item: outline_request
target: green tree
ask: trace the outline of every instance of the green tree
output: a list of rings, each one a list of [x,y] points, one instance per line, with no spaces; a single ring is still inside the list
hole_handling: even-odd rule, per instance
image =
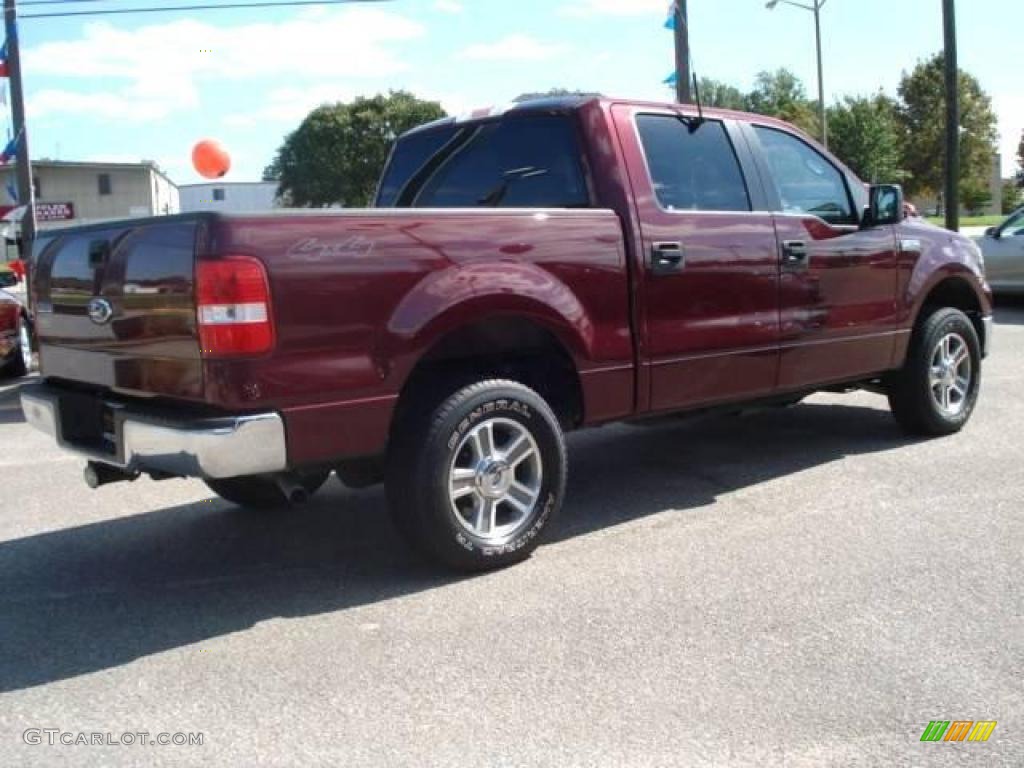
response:
[[[264,178],[279,181],[278,197],[296,207],[324,207],[333,205],[364,206],[370,203],[391,147],[397,137],[413,127],[446,116],[439,103],[420,100],[406,91],[393,91],[386,95],[377,95],[371,98],[361,97],[349,104],[325,104],[313,110],[294,131],[286,136],[274,159],[264,172]]]
[[[898,113],[905,136],[904,168],[911,174],[906,184],[908,193],[913,195],[932,194],[937,195],[943,190],[945,146],[945,110],[944,59],[941,53],[918,64],[912,72],[904,74],[899,87],[900,105]],[[961,70],[959,74],[959,85],[961,108],[961,186],[971,193],[982,187],[987,188],[997,135],[997,122],[990,98],[975,77]]]
[[[961,202],[963,206],[971,216],[977,216],[984,213],[992,201],[992,195],[988,185],[984,180],[970,179],[960,183]]]
[[[901,169],[902,149],[901,134],[897,114],[897,105],[893,99],[880,92],[872,97],[849,97],[828,109],[830,149],[864,180],[873,183],[897,182],[902,180],[905,175]]]
[[[1017,154],[1019,169],[1017,178],[1018,186],[1024,187],[1024,131],[1022,131],[1021,140],[1019,145]]]
[[[1018,181],[1010,179],[1004,182],[1002,193],[1002,213],[1008,215],[1014,211],[1024,203],[1024,193],[1018,185]]]
[[[796,75],[785,69],[780,69],[773,72],[763,71],[757,75],[754,88],[747,97],[747,107],[749,111],[781,119],[794,125],[810,135],[820,135],[819,120],[816,113],[817,101],[808,100],[804,85]]]
[[[704,106],[710,107],[745,111],[748,107],[748,97],[737,88],[726,83],[709,78],[701,77],[698,83],[701,99]]]

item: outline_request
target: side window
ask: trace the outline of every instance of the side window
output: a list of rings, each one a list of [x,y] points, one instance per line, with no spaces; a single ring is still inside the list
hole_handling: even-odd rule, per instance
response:
[[[754,126],[773,177],[784,211],[788,213],[805,213],[815,215],[828,222],[838,224],[850,224],[856,222],[848,189],[843,174],[822,155],[806,143],[785,132],[761,126]]]
[[[581,155],[573,121],[565,116],[544,115],[540,116],[509,117],[475,126],[457,141],[450,142],[445,151],[449,153],[429,176],[412,199],[413,207],[551,207],[555,208],[588,207],[590,200],[581,164]]]
[[[654,190],[661,208],[671,211],[700,210],[727,211],[751,211],[750,198],[737,157],[721,122],[707,121],[693,129],[677,118],[669,115],[638,115],[637,124]]]
[[[1003,237],[1024,236],[1024,211],[1023,211],[1008,219],[1000,234]]]

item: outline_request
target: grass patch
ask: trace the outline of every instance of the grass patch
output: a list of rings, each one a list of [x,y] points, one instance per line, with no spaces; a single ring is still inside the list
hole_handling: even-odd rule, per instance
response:
[[[960,227],[985,227],[996,226],[1002,223],[1006,218],[1005,216],[979,216],[977,217],[961,217],[960,222]],[[944,217],[926,217],[929,222],[943,227],[945,223]]]

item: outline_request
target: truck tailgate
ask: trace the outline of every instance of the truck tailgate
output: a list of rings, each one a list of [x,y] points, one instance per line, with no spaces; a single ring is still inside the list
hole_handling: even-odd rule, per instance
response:
[[[194,284],[197,236],[203,227],[202,217],[186,216],[123,222],[60,231],[38,251],[35,273],[36,319],[42,373],[48,377],[61,378],[134,394],[159,395],[201,400],[203,392],[203,370],[196,323]]]

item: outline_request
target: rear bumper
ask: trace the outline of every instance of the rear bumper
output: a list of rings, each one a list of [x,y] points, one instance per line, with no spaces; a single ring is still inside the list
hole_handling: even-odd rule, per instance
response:
[[[22,390],[21,405],[28,423],[53,437],[60,446],[91,460],[118,467],[130,472],[156,472],[162,474],[215,479],[284,471],[287,467],[287,450],[284,424],[280,415],[272,412],[213,418],[193,418],[150,411],[141,407],[94,397],[87,405],[102,416],[103,427],[72,435],[73,428],[79,428],[84,418],[70,415],[69,396],[81,403],[82,395],[72,395],[52,386],[41,384]]]

